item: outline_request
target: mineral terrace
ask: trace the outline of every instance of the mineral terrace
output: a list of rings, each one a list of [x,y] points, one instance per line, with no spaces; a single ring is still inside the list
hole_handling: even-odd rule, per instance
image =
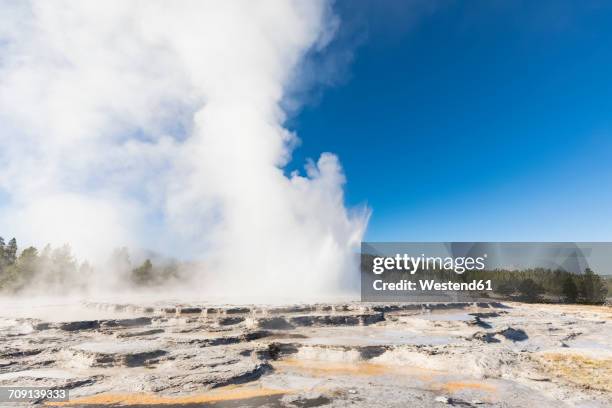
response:
[[[612,307],[508,304],[315,304],[286,306],[185,304],[163,303],[143,304],[84,303],[78,306],[58,305],[35,310],[9,304],[0,310],[0,386],[44,386],[70,389],[71,401],[62,403],[38,401],[37,405],[104,407],[114,406],[215,407],[267,406],[280,407],[354,406],[359,407],[612,407]]]

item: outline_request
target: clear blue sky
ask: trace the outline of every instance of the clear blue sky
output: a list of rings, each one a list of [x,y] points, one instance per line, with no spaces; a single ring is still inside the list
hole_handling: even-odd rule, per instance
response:
[[[536,240],[567,241],[612,240],[612,2],[585,1],[447,1],[387,2],[340,0],[335,7],[344,22],[336,48],[353,48],[353,60],[339,84],[325,90],[288,123],[304,141],[294,154],[292,166],[299,167],[305,159],[329,150],[339,155],[348,178],[347,201],[352,205],[366,203],[373,211],[366,239],[382,241],[404,240],[421,241],[532,241]]]

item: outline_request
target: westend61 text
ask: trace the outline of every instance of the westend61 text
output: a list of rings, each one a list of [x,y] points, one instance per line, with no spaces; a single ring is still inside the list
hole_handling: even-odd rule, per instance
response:
[[[492,291],[492,285],[491,280],[474,280],[470,282],[454,282],[450,281],[446,282],[437,282],[433,280],[418,280],[417,282],[406,280],[401,280],[397,282],[385,282],[382,280],[375,280],[373,283],[373,289],[377,291],[418,291],[416,290],[426,291]]]

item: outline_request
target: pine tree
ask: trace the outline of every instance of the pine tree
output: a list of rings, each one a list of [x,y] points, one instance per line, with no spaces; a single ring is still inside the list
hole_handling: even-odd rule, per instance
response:
[[[574,303],[577,301],[578,293],[578,288],[575,282],[574,283],[574,279],[571,275],[567,276],[563,282],[562,289],[562,293],[564,298],[566,302],[570,303]]]
[[[28,277],[32,277],[37,271],[38,265],[38,250],[34,247],[28,247],[21,252],[17,261],[18,268],[22,274]]]
[[[520,283],[518,289],[522,295],[525,301],[530,302],[537,301],[542,293],[544,293],[544,289],[541,285],[537,283],[532,279],[528,278]]]
[[[71,248],[67,243],[61,247],[54,249],[51,254],[51,270],[52,274],[51,279],[54,283],[61,285],[76,277],[77,265],[76,261],[72,255]]]
[[[14,265],[16,261],[17,257],[17,243],[15,238],[12,238],[9,242],[4,249],[4,258],[7,265]]]
[[[607,292],[607,288],[601,277],[594,273],[590,268],[586,268],[584,275],[582,275],[579,287],[579,295],[582,302],[592,304],[605,303]]]
[[[132,270],[132,280],[135,284],[140,285],[148,285],[152,283],[153,277],[153,266],[150,260],[148,258],[141,266]]]

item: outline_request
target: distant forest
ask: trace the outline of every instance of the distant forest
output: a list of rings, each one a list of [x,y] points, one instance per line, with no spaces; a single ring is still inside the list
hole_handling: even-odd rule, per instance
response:
[[[500,270],[467,271],[460,275],[450,271],[419,271],[422,277],[433,277],[440,281],[449,280],[460,282],[468,282],[474,280],[492,280],[494,294],[484,292],[479,295],[503,299],[530,302],[540,302],[598,304],[605,304],[608,293],[612,293],[612,276],[600,276],[590,269],[586,269],[583,274],[575,274],[560,270],[537,268],[518,271]],[[87,261],[79,262],[72,253],[70,246],[66,245],[56,248],[47,245],[40,251],[34,247],[28,247],[20,251],[14,237],[8,243],[0,236],[0,292],[9,293],[18,293],[34,287],[44,294],[59,290],[86,290],[94,281],[94,269]],[[136,288],[146,288],[157,287],[182,280],[181,272],[186,266],[171,260],[159,259],[154,263],[151,256],[134,265],[127,248],[119,248],[114,251],[104,267],[110,272],[108,276],[118,277],[121,284]]]
[[[71,247],[66,245],[56,248],[47,245],[40,251],[34,247],[28,247],[20,251],[15,238],[7,242],[0,236],[0,292],[9,293],[17,293],[31,289],[44,293],[51,293],[60,290],[64,293],[70,290],[84,290],[95,281],[94,276],[94,268],[87,261],[79,262],[72,253]],[[119,248],[113,252],[104,267],[113,273],[107,276],[117,276],[123,285],[142,288],[159,286],[180,279],[180,266],[176,261],[162,260],[156,265],[148,258],[141,263],[133,265],[127,248]]]
[[[517,271],[500,270],[484,271],[468,271],[460,277],[462,281],[481,280],[492,280],[494,292],[503,298],[528,302],[540,302],[598,304],[606,303],[607,294],[612,292],[612,276],[600,276],[587,267],[582,275],[564,271],[541,268],[535,268]]]
[[[462,274],[458,274],[451,270],[419,270],[413,275],[408,274],[404,271],[394,270],[385,271],[385,280],[389,282],[397,282],[403,279],[411,280],[417,277],[423,279],[432,279],[438,282],[452,281],[457,282],[485,281],[491,280],[493,292],[486,291],[469,293],[475,297],[489,297],[499,300],[512,300],[526,302],[601,304],[606,303],[608,294],[612,294],[612,276],[607,275],[601,276],[588,268],[581,274],[572,273],[562,270],[557,270],[542,268],[519,270],[506,270],[502,269],[490,270],[469,270]],[[374,255],[364,254],[361,259],[363,271],[368,274],[372,271]]]

